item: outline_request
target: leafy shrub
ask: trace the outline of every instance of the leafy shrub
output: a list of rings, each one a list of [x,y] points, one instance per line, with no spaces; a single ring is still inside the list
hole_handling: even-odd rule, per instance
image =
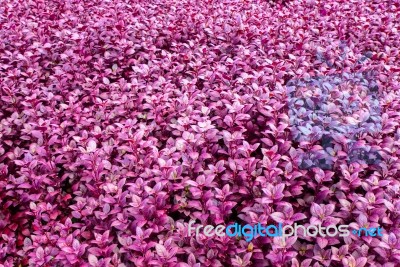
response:
[[[400,266],[399,136],[399,1],[290,1],[285,5],[272,6],[264,1],[129,1],[115,0],[23,1],[3,0],[0,5],[0,233],[0,266],[327,266]],[[350,150],[341,138],[326,137],[314,143],[293,139],[291,135],[287,88],[288,80],[335,75],[335,67],[345,73],[361,73],[374,69],[377,73],[375,83],[380,92],[379,100],[381,129],[376,132],[362,132],[357,137],[352,160],[347,160]],[[284,220],[306,224],[316,220],[349,224],[355,228],[366,225],[379,225],[386,230],[383,237],[315,238],[292,237],[288,239],[257,237],[249,243],[242,239],[186,235],[188,222],[193,219],[202,224],[255,223],[275,223],[283,214],[290,216]],[[320,150],[323,146],[332,148],[337,157],[331,168],[301,168],[303,152]],[[378,151],[380,158],[377,164],[358,160],[357,152],[360,148]],[[347,59],[340,60],[339,40],[345,42],[350,50]],[[371,59],[363,63],[357,62],[367,50]],[[324,54],[324,61],[314,55]]]

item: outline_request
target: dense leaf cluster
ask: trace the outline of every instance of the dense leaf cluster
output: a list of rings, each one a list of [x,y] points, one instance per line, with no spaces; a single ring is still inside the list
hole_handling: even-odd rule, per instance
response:
[[[173,0],[134,1],[114,0],[2,0],[0,8],[0,266],[274,266],[353,266],[395,267],[400,265],[400,166],[399,39],[400,1],[368,1],[299,0],[271,5],[267,1]],[[294,138],[291,129],[289,81],[374,71],[374,88],[379,89],[379,131],[362,132],[354,139],[358,148],[368,145],[379,152],[380,161],[373,163],[344,160],[350,152],[345,139],[337,136],[329,141],[330,169],[317,166],[301,168],[303,153],[325,149],[322,138]],[[193,219],[199,224],[259,223],[348,224],[353,228],[380,226],[385,229],[384,237],[292,237],[287,239],[258,237],[249,243],[242,239],[187,235],[188,222]],[[359,96],[357,109],[345,118],[352,125],[369,120],[368,101]],[[333,100],[329,106],[339,118],[343,107]],[[302,134],[309,134],[316,129],[300,123]],[[348,48],[347,58],[341,58],[343,42]],[[358,62],[367,53],[368,61]]]

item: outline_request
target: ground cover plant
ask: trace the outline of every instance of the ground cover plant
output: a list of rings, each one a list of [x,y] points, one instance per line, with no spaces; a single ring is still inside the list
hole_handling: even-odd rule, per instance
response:
[[[400,267],[400,128],[399,78],[400,70],[400,4],[398,0],[351,1],[329,0],[279,1],[155,0],[151,1],[101,0],[3,0],[0,7],[0,266],[271,266],[299,266]],[[384,230],[383,236],[317,237],[256,237],[249,243],[242,238],[197,236],[187,234],[189,220],[196,220],[196,225],[240,223],[245,224],[303,223],[348,224],[352,229],[381,226]]]

